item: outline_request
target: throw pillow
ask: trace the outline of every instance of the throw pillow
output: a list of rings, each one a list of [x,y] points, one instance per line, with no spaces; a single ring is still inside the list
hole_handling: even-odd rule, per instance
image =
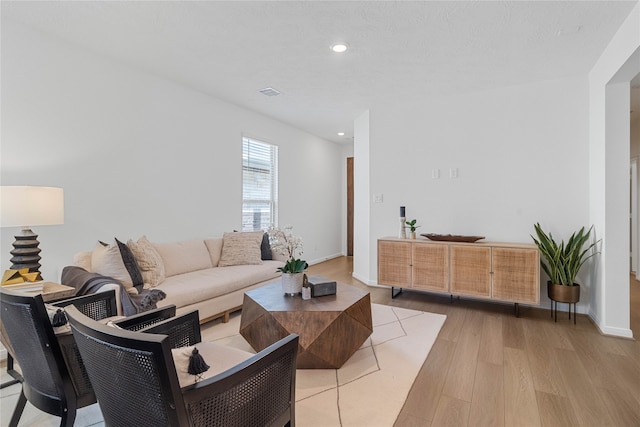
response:
[[[131,240],[127,241],[127,245],[131,250],[141,270],[142,274],[143,282],[150,285],[152,287],[158,286],[161,282],[165,280],[165,270],[163,261],[160,254],[146,236],[141,236],[136,243]]]
[[[223,238],[223,244],[221,256],[218,266],[222,267],[227,266],[239,265],[262,264],[261,253],[261,245],[264,233],[261,231],[256,232],[240,232],[224,233]]]
[[[130,248],[125,244],[120,241],[116,238],[115,240],[117,244],[119,250],[124,264],[131,278],[132,283],[139,293],[142,289],[144,284],[143,279],[140,268]]]
[[[76,254],[75,253],[73,260],[74,265],[82,268],[87,271],[92,271],[91,266],[91,252],[81,252]]]
[[[138,292],[133,286],[133,282],[129,273],[123,261],[118,245],[114,243],[110,245],[105,246],[98,244],[92,252],[91,263],[93,272],[97,273],[101,275],[110,277],[122,283],[122,284],[128,292]]]
[[[264,232],[263,237],[261,245],[261,259],[264,260],[271,260],[273,259],[272,252],[269,241],[269,237],[268,233]]]

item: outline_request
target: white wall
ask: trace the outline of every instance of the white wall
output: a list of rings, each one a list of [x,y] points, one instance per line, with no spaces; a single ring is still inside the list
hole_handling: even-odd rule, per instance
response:
[[[640,2],[626,19],[589,74],[589,86],[590,206],[590,217],[603,240],[600,261],[594,268],[594,291],[590,315],[602,331],[609,334],[631,337],[632,333],[629,327],[629,224],[628,220],[629,204],[629,143],[630,139],[629,108],[629,81],[640,72]]]
[[[10,22],[2,22],[2,83],[1,175],[2,185],[46,185],[63,187],[65,191],[65,225],[34,228],[41,242],[44,279],[55,280],[77,251],[92,249],[98,240],[138,238],[142,233],[157,242],[216,236],[241,227],[241,134],[246,133],[280,146],[280,225],[292,224],[305,241],[304,258],[312,262],[342,254],[344,211],[342,196],[344,184],[344,148],[263,116],[229,104],[148,73],[142,72]],[[2,270],[9,268],[11,243],[18,229],[2,229],[0,264]]]
[[[538,221],[558,238],[566,238],[575,230],[588,225],[588,89],[586,76],[582,76],[470,94],[425,100],[419,105],[397,105],[392,102],[372,108],[370,114],[370,201],[372,194],[381,193],[384,197],[384,204],[370,204],[370,242],[367,254],[355,253],[354,270],[359,256],[372,258],[367,274],[368,283],[376,283],[376,239],[385,236],[397,236],[399,207],[405,205],[408,219],[417,218],[421,233],[484,235],[487,241],[532,242],[533,224]],[[588,277],[583,273],[577,278],[587,289],[578,310],[584,312],[588,309],[589,295]],[[449,178],[449,168],[458,168],[458,178]],[[431,179],[432,169],[440,169],[440,179]],[[542,292],[542,305],[548,302],[545,285]],[[356,153],[359,142],[356,136]]]
[[[370,112],[366,111],[354,120],[354,237],[353,276],[368,284],[370,269],[377,264],[372,261],[371,245],[375,244],[375,235],[371,233],[370,216],[371,205],[370,200],[370,152]]]

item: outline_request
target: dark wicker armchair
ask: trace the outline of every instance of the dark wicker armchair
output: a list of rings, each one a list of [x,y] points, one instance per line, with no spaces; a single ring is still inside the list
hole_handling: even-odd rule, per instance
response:
[[[199,340],[200,332],[196,314],[188,314],[196,321],[182,322],[182,316],[163,322],[139,332],[132,332],[109,327],[93,321],[73,308],[68,308],[67,315],[94,388],[107,426],[158,426],[247,427],[295,425],[295,372],[299,336],[292,334],[230,369],[191,385],[180,388],[171,348],[180,343],[193,344]]]
[[[61,426],[73,426],[77,409],[96,403],[96,398],[74,339],[71,333],[56,335],[52,326],[41,295],[28,296],[23,293],[1,289],[1,299],[2,341],[8,351],[7,372],[18,381],[22,383],[22,389],[9,426],[16,426],[22,414],[27,400],[42,411],[61,417]],[[110,291],[51,302],[49,304],[60,307],[74,306],[81,312],[99,321],[116,315],[115,292]],[[175,306],[123,319],[133,328],[139,325],[146,327],[153,323],[157,323],[175,314]],[[20,367],[20,373],[13,366],[14,358]]]

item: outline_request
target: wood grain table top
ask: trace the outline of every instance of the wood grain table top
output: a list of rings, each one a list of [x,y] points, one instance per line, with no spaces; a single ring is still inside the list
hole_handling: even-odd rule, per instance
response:
[[[278,281],[246,292],[247,296],[260,305],[268,311],[344,311],[356,301],[370,293],[347,284],[337,283],[336,288],[337,291],[335,295],[329,295],[303,300],[300,295],[290,296],[283,293],[281,283]]]

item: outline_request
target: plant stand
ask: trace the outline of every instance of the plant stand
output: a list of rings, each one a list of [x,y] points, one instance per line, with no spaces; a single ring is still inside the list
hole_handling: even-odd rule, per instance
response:
[[[576,323],[576,305],[580,297],[580,286],[576,284],[573,286],[565,286],[554,284],[548,281],[548,296],[551,301],[551,317],[553,317],[555,322],[557,322],[557,306],[558,302],[569,304],[569,320],[571,320],[571,307],[573,304],[574,318],[574,326]]]
[[[554,317],[554,322],[557,322],[557,307],[558,301],[551,300],[551,308],[552,312],[551,313],[551,317]],[[568,303],[569,305],[569,312],[568,317],[570,321],[571,318],[571,307],[573,304],[574,318],[574,326],[576,323],[576,303],[574,302],[572,303]]]

